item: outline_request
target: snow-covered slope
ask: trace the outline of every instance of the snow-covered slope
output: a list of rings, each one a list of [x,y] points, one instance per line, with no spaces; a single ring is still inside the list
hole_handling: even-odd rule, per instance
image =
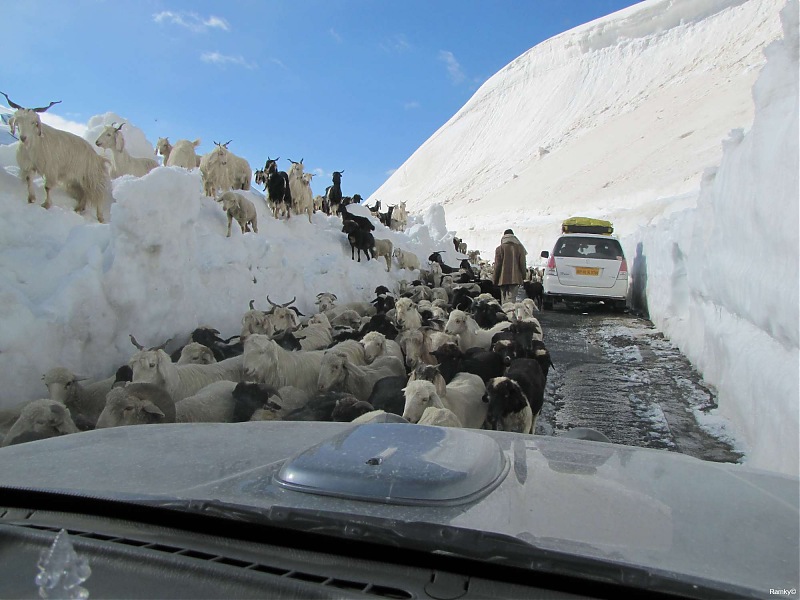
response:
[[[633,299],[689,358],[719,394],[719,414],[732,422],[748,448],[747,461],[753,466],[794,474],[798,472],[799,327],[798,310],[798,2],[793,0],[651,0],[552,38],[530,50],[489,79],[460,111],[416,151],[372,197],[388,205],[405,200],[412,213],[438,202],[446,207],[449,227],[490,260],[504,228],[511,227],[529,250],[529,265],[542,249],[551,249],[564,217],[580,215],[611,219],[627,253],[633,277]]]
[[[449,225],[474,249],[493,250],[503,229],[510,226],[532,252],[550,247],[562,219],[577,214],[610,216],[622,232],[627,214],[634,210],[636,222],[657,216],[666,208],[658,199],[696,189],[704,169],[717,163],[721,152],[720,142],[731,128],[750,126],[753,110],[750,91],[764,59],[763,48],[782,33],[777,12],[783,0],[650,0],[567,32],[537,45],[490,78],[462,109],[417,150],[369,199],[391,204],[406,200],[410,212],[418,211],[435,202],[445,205]]]

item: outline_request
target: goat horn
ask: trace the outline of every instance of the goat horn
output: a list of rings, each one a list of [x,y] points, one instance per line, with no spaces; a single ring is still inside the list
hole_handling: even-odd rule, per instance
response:
[[[121,129],[125,124],[124,122],[120,124],[119,127],[115,127],[116,131],[120,131]]]
[[[163,350],[172,340],[172,338],[168,338],[164,343],[159,346],[153,347],[149,349],[151,350]]]
[[[50,108],[56,104],[61,103],[61,101],[52,101],[48,106],[44,107],[40,107],[31,109],[35,112],[39,113],[47,111]]]
[[[293,164],[299,164],[291,159],[287,159]]]
[[[131,341],[135,347],[139,350],[144,350],[144,347],[139,343],[138,342],[132,334],[129,335]]]
[[[228,144],[229,144],[233,141],[231,140],[227,140],[229,141],[222,145],[225,146],[227,149]]]
[[[292,304],[296,299],[296,295],[292,300],[286,303],[279,305],[282,307],[287,307]]]
[[[279,305],[271,301],[271,300],[267,294],[267,301],[274,307],[280,306]]]
[[[6,99],[10,107],[16,109],[24,110],[25,108],[22,106],[12,101],[8,96],[8,95],[3,92],[0,92]]]
[[[249,302],[249,306],[250,310],[255,310],[254,307],[254,300],[252,300]]]

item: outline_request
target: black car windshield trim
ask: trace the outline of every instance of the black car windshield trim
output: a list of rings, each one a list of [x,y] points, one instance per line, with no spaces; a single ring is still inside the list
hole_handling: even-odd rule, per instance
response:
[[[650,594],[695,598],[760,597],[759,591],[687,575],[645,568],[615,560],[581,556],[541,547],[512,536],[428,522],[407,521],[354,514],[276,506],[264,509],[214,500],[186,500],[143,495],[83,495],[70,491],[0,487],[0,505],[134,521],[202,533],[209,529],[219,530],[220,521],[227,522],[231,537],[238,537],[231,526],[238,523],[246,526],[236,530],[252,538],[257,527],[293,531],[293,536],[279,536],[281,545],[291,541],[302,543],[301,535],[321,536],[347,543],[375,545],[392,548],[392,561],[398,551],[457,558],[497,567],[537,573],[536,585],[541,585],[538,576],[542,575],[613,586],[613,595],[621,593],[620,587]],[[275,543],[275,536],[265,536],[261,533],[257,538]],[[376,559],[374,550],[365,556]],[[592,588],[593,597],[599,590]],[[314,550],[317,543],[308,545]]]

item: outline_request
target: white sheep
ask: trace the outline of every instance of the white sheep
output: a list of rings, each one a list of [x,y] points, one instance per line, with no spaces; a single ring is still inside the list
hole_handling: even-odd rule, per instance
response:
[[[29,204],[37,202],[32,180],[35,172],[44,178],[45,200],[42,206],[48,210],[52,205],[51,189],[56,186],[64,187],[69,195],[77,200],[76,212],[82,213],[88,205],[95,208],[97,219],[100,223],[104,222],[102,211],[103,204],[110,193],[110,182],[108,172],[109,161],[95,152],[87,141],[74,134],[54,128],[42,123],[38,113],[43,112],[58,102],[52,102],[48,107],[27,109],[15,103],[4,94],[10,107],[17,109],[9,123],[12,135],[18,128],[20,142],[17,147],[16,157],[20,168],[20,178],[26,180]]]
[[[295,331],[295,337],[299,340],[302,350],[317,350],[327,348],[333,344],[332,327],[327,317],[322,312],[314,315],[301,327]]]
[[[33,401],[29,400],[15,404],[14,406],[4,408],[0,408],[0,441],[2,441],[3,437],[7,434],[9,430],[20,417],[22,409]]]
[[[350,393],[359,400],[368,401],[374,386],[377,381],[386,377],[397,376],[405,377],[405,369],[401,360],[394,357],[386,356],[378,358],[371,365],[354,365],[343,352],[330,351],[325,354],[318,378],[318,392],[326,392],[335,389]]]
[[[231,394],[238,383],[231,381],[218,381],[203,388],[195,394],[175,403],[176,422],[185,423],[208,422],[233,422],[234,412],[236,401]]]
[[[169,393],[161,387],[150,383],[131,383],[123,387],[118,387],[111,390],[106,397],[106,405],[97,422],[97,429],[121,426],[166,423],[173,423],[176,419],[176,411],[175,404]]]
[[[417,423],[428,406],[450,409],[456,416],[463,427],[481,429],[486,419],[488,405],[482,399],[485,392],[485,385],[479,376],[469,373],[461,373],[456,375],[446,387],[446,397],[440,397],[433,383],[423,380],[410,381],[404,390],[406,400],[402,416],[410,422]]]
[[[394,255],[398,261],[398,266],[400,269],[415,270],[420,270],[420,262],[418,257],[413,253],[409,251],[405,251],[399,248],[395,248]]]
[[[133,371],[133,382],[151,383],[165,389],[175,403],[194,394],[207,385],[216,381],[226,380],[239,382],[244,379],[243,358],[238,356],[216,363],[205,365],[195,364],[175,365],[170,359],[169,355],[160,348],[145,349],[131,336],[132,342],[140,349],[128,362]]]
[[[226,191],[218,199],[227,216],[227,237],[231,237],[231,228],[232,220],[235,219],[244,233],[251,229],[254,233],[258,233],[257,222],[257,215],[255,206],[251,201],[240,194],[232,191]]]
[[[361,315],[354,310],[348,309],[340,313],[330,320],[330,323],[333,328],[344,328],[348,327],[354,329],[360,328],[361,324]]]
[[[393,251],[393,245],[391,241],[387,239],[374,239],[373,258],[380,256],[384,257],[387,265],[387,272],[391,271],[391,263]]]
[[[200,145],[201,140],[197,139],[193,141],[183,139],[177,141],[174,146],[170,146],[169,152],[164,157],[164,166],[175,166],[182,167],[191,170],[199,166],[199,158],[195,152],[196,147]]]
[[[375,359],[381,356],[392,356],[404,362],[404,355],[400,345],[396,341],[387,339],[384,334],[376,331],[370,331],[359,341],[364,348],[365,354],[365,359],[368,364],[372,363]]]
[[[470,348],[477,347],[484,349],[489,349],[492,337],[498,332],[507,328],[512,324],[509,322],[502,322],[497,324],[490,329],[481,329],[472,317],[463,311],[459,310],[453,310],[445,327],[445,333],[457,336],[460,349],[465,352]]]
[[[178,365],[195,364],[211,364],[217,362],[211,349],[204,345],[197,342],[191,342],[182,348],[180,356],[176,364]]]
[[[132,157],[125,148],[125,142],[121,129],[126,123],[122,123],[117,128],[114,124],[105,127],[95,143],[98,147],[110,150],[112,154],[112,177],[116,178],[125,175],[132,175],[138,177],[144,176],[158,166],[157,160],[147,157]]]
[[[417,424],[420,425],[449,427],[463,427],[457,417],[451,410],[445,408],[440,408],[432,406],[428,406],[423,412]]]
[[[356,425],[372,423],[407,423],[407,421],[400,416],[393,413],[388,413],[380,408],[366,413],[352,420],[351,423]]]
[[[111,390],[115,380],[115,376],[87,384],[80,383],[83,378],[76,376],[71,370],[61,367],[56,367],[46,372],[42,379],[48,390],[50,399],[65,405],[70,411],[73,418],[84,429],[90,426],[93,428],[105,406],[106,394]]]
[[[59,436],[79,432],[79,430],[73,421],[69,411],[63,404],[50,399],[40,399],[28,403],[21,409],[19,417],[9,429],[0,446],[8,446],[14,444]]]
[[[315,394],[323,355],[323,350],[309,351],[288,351],[283,349],[273,340],[262,334],[252,334],[245,339],[243,359],[244,371],[248,380],[267,384],[277,388],[288,386],[296,387],[309,394]]]

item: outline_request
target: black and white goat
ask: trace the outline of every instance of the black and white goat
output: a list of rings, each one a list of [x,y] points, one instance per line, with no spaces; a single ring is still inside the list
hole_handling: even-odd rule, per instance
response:
[[[535,429],[535,422],[543,406],[546,378],[538,362],[532,359],[520,358],[512,361],[504,376],[492,379],[486,386],[486,393],[483,398],[489,405],[487,416],[487,424],[494,429],[501,427],[514,427],[513,430],[525,433],[532,433]],[[523,400],[531,412],[529,431],[521,431],[515,428],[527,422],[526,411],[523,405]]]
[[[285,213],[288,219],[291,214],[292,197],[289,185],[289,178],[287,172],[278,170],[277,161],[280,157],[273,159],[268,157],[261,178],[256,180],[258,182],[263,181],[266,176],[266,184],[265,189],[268,190],[269,199],[272,204],[274,217],[279,218],[280,213]]]

